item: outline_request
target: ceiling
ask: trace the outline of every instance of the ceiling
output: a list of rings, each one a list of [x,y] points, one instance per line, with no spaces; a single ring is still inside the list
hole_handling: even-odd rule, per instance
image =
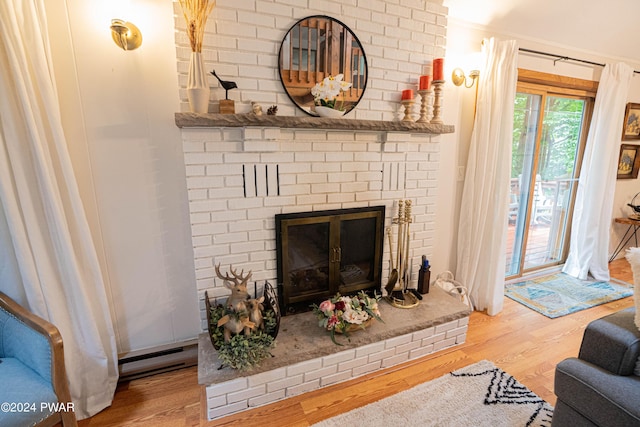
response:
[[[587,0],[444,0],[443,4],[449,8],[449,17],[459,20],[488,27],[497,32],[547,42],[609,57],[640,62],[640,50],[636,44],[638,36],[634,33],[640,13],[640,0],[609,0],[605,1]]]

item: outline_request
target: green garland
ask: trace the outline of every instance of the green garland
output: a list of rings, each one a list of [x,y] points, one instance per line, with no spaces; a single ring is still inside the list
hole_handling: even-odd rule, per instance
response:
[[[270,350],[275,347],[275,339],[272,335],[275,330],[277,321],[273,310],[267,310],[263,313],[265,330],[251,333],[249,336],[242,334],[234,335],[228,343],[224,341],[224,326],[217,326],[218,321],[226,315],[237,316],[243,313],[237,313],[221,305],[211,307],[209,315],[209,320],[211,327],[211,339],[214,347],[218,352],[222,366],[228,366],[234,369],[243,370],[249,370],[258,365],[265,358],[271,356]]]

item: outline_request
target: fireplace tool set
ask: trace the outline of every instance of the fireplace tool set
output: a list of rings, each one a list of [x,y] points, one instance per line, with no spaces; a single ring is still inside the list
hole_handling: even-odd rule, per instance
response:
[[[391,227],[387,228],[387,234],[389,243],[390,255],[390,272],[388,281],[385,287],[387,294],[386,299],[392,306],[400,308],[412,308],[417,307],[422,296],[414,289],[408,289],[411,279],[410,238],[410,225],[412,221],[412,200],[399,200],[398,205],[398,217],[393,219],[391,224],[397,224],[397,244],[395,256],[393,249],[394,244]]]

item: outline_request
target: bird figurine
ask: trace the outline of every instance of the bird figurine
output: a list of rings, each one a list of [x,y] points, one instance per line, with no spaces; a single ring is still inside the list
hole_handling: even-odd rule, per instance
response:
[[[223,81],[216,73],[214,69],[211,73],[213,75],[217,78],[220,83],[220,84],[225,90],[225,99],[229,100],[228,95],[228,91],[232,89],[237,88],[237,84],[235,82],[229,81]]]

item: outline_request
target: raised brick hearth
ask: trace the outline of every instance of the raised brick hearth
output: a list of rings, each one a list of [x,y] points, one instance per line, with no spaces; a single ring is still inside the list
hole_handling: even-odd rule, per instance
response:
[[[206,332],[201,334],[199,345],[199,383],[206,388],[206,401],[202,402],[210,420],[270,403],[396,365],[465,343],[469,314],[468,307],[436,287],[433,287],[416,309],[394,308],[384,301],[380,302],[381,314],[386,323],[374,322],[367,330],[350,333],[351,342],[340,336],[336,339],[345,346],[334,345],[327,332],[318,327],[316,317],[309,312],[283,318],[273,357],[262,362],[260,367],[248,372],[239,372],[227,367],[219,370],[220,364]]]

